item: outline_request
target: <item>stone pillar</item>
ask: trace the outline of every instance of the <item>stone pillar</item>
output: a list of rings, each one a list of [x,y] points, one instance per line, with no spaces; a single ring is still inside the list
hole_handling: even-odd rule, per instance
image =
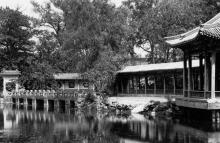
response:
[[[24,109],[27,110],[28,108],[28,103],[27,98],[24,98],[24,102],[23,100],[24,104],[23,102],[24,106]]]
[[[27,98],[24,98],[24,102],[23,100],[24,104],[23,102],[24,106],[25,106],[29,105],[28,104]]]
[[[48,99],[44,99],[44,110],[47,111],[48,111],[49,107]]]
[[[211,59],[212,57],[211,62],[211,98],[215,98],[215,94],[216,86],[215,88],[216,74],[216,52],[213,52],[212,55]]]
[[[16,100],[16,105],[19,105],[20,103],[19,98],[14,99]]]
[[[65,109],[71,108],[70,107],[70,100],[68,99],[66,100],[65,101]]]
[[[37,104],[36,99],[34,97],[32,100],[32,110],[36,110]]]
[[[59,100],[54,100],[54,104],[55,108],[54,109],[55,111],[59,111],[59,107],[60,109],[59,104]]]
[[[212,110],[212,123],[215,123],[216,121],[216,111],[214,110]]]

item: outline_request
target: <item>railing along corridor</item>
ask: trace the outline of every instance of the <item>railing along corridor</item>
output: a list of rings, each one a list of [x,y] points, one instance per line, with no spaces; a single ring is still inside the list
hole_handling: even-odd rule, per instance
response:
[[[190,91],[186,90],[184,92],[184,97],[193,98],[207,99],[211,98],[211,91],[204,91],[194,90]]]

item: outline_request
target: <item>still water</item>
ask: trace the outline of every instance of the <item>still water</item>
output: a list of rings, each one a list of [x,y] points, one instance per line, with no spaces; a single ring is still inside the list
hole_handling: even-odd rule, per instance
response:
[[[0,142],[15,143],[216,143],[220,142],[220,131],[218,133],[219,125],[210,125],[194,123],[196,127],[181,123],[179,120],[167,119],[154,119],[140,115],[127,115],[127,116],[99,113],[95,113],[91,111],[81,112],[68,110],[44,112],[46,111],[34,111],[30,109],[24,109],[2,106],[0,109]]]

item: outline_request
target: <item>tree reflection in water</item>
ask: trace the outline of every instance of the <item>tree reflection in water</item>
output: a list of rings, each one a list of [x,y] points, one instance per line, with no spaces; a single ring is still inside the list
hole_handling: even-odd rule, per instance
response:
[[[87,111],[83,112],[71,112],[69,111],[65,113],[55,112],[34,111],[28,110],[13,110],[9,108],[0,109],[0,142],[19,142],[62,143],[68,143],[72,142],[77,143],[140,143],[144,142],[155,143],[199,143],[220,142],[220,133],[218,133],[219,125],[214,125],[216,131],[205,130],[201,130],[181,124],[173,122],[172,120],[152,119],[138,115],[125,116],[107,115]]]

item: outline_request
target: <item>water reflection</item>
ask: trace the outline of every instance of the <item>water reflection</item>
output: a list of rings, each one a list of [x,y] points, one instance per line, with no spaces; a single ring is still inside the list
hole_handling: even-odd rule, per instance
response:
[[[208,127],[208,124],[199,124],[205,129],[200,129],[172,121],[173,120],[153,119],[139,115],[126,116],[107,115],[90,111],[80,112],[72,110],[59,110],[51,112],[52,111],[35,110],[31,110],[25,107],[24,108],[16,107],[0,107],[0,142],[30,142],[53,143],[61,143],[59,142],[67,143],[71,142],[78,143],[146,143],[215,143],[220,142],[220,138],[219,125],[212,125]]]

